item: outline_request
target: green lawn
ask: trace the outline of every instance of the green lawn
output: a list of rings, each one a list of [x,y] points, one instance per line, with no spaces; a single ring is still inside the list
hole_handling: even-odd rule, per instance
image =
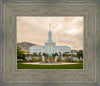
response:
[[[76,64],[62,65],[39,65],[25,64],[17,63],[17,69],[83,69],[83,64]]]

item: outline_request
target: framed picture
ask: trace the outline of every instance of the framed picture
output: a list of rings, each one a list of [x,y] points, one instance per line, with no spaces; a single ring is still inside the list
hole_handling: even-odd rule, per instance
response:
[[[74,0],[76,1],[2,1],[1,4],[2,9],[1,12],[2,12],[1,23],[2,27],[1,28],[1,79],[1,85],[11,85],[9,84],[15,85],[19,85],[19,86],[23,85],[27,86],[28,85],[35,86],[52,85],[50,86],[59,85],[63,86],[66,85],[70,85],[75,86],[80,85],[85,86],[83,85],[89,86],[93,85],[97,86],[100,85],[99,78],[100,72],[99,68],[100,66],[99,62],[100,58],[99,53],[99,19],[99,6],[98,1],[78,1]]]
[[[17,16],[17,54],[17,69],[83,69],[83,25],[83,16],[79,17],[77,16],[73,17],[66,16],[68,17],[38,17],[20,16],[22,17]],[[55,42],[53,41],[54,39],[55,41]]]

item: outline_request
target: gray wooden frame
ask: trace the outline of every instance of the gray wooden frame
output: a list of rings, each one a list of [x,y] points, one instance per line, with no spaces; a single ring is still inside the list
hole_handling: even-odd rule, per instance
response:
[[[99,1],[80,1],[82,0],[76,1],[77,0],[71,1],[67,1],[69,0],[63,1],[26,1],[28,2],[23,1],[19,1],[15,0],[16,1],[3,1],[1,2],[2,8],[1,13],[2,11],[1,23],[2,27],[1,28],[1,85],[20,85],[24,86],[31,85],[29,86],[35,85],[33,86],[37,85],[41,86],[48,85],[52,86],[55,85],[62,85],[60,86],[69,85],[75,86],[80,85],[88,85],[88,86],[92,85],[99,86],[100,84],[100,77],[99,79],[100,73],[100,68],[99,70],[100,65],[99,60],[100,60],[99,53],[99,27],[100,29],[99,22]],[[16,55],[17,57],[16,49],[16,16],[84,16],[84,68],[83,70],[79,69],[80,70],[74,69],[75,70],[71,69],[72,70],[66,69],[54,69],[56,70],[48,69],[50,70],[45,69],[41,70],[42,69],[34,69],[30,70],[26,69],[25,70],[19,69],[17,71],[16,66]]]

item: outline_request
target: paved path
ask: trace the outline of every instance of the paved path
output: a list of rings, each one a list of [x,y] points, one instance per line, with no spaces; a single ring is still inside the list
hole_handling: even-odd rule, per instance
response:
[[[45,63],[33,62],[28,62],[26,63],[21,63],[24,64],[31,64],[35,65],[33,64],[38,65],[62,65],[67,64],[65,65],[72,64],[80,64],[78,63]]]

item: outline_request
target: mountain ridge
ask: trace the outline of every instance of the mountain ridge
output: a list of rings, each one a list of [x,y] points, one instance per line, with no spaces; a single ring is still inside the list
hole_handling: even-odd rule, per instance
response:
[[[37,44],[26,42],[22,42],[18,43],[22,50],[26,52],[29,52],[29,47],[33,46],[37,46]]]

